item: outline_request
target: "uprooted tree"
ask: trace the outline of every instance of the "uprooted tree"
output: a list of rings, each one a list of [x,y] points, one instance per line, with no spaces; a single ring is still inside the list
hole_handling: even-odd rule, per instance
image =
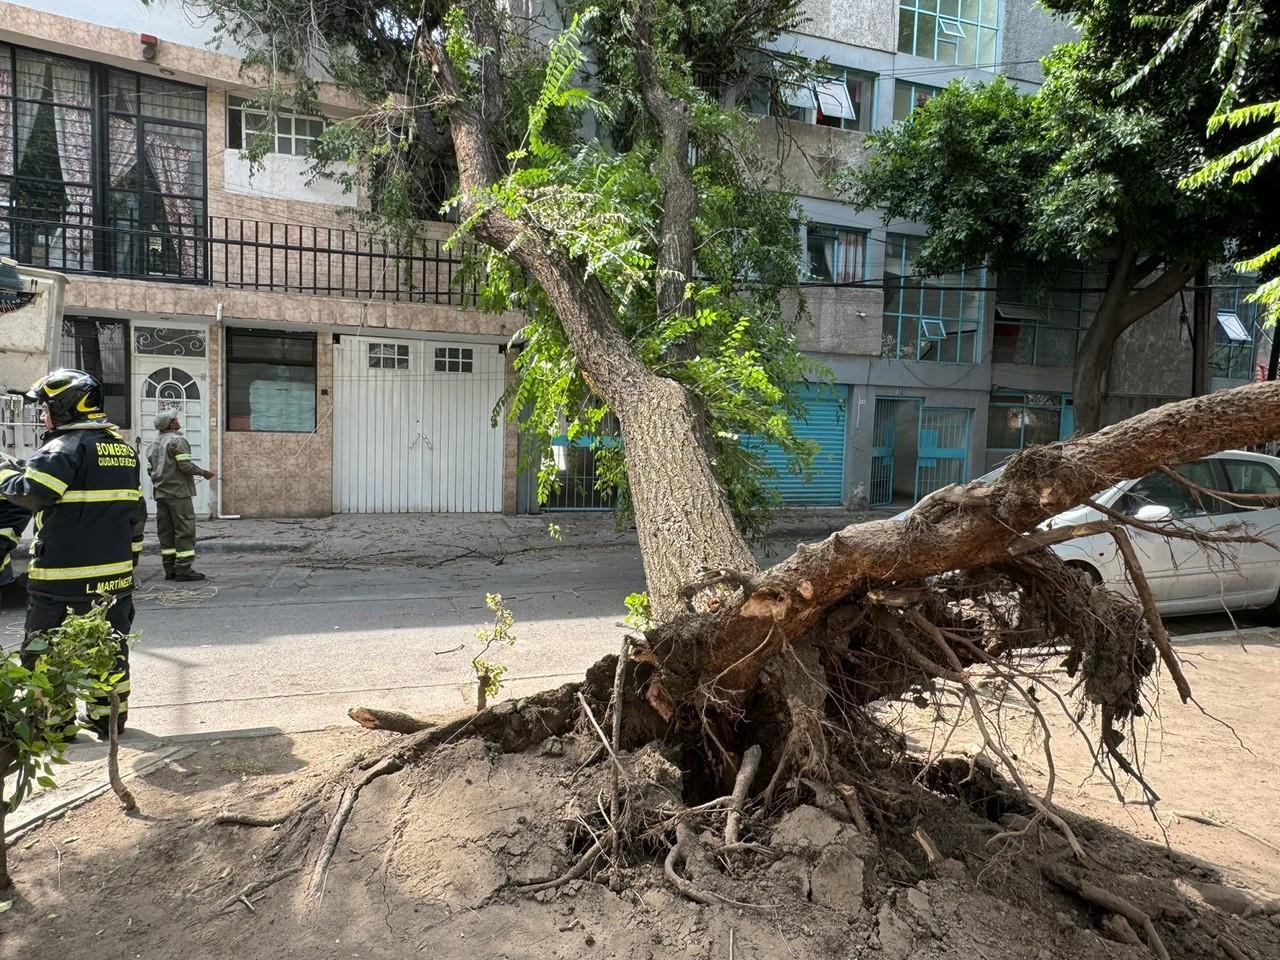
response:
[[[863,708],[879,700],[948,684],[970,702],[993,760],[1024,790],[1037,822],[1049,821],[1071,837],[1050,796],[1030,790],[998,735],[986,728],[970,670],[994,670],[1026,697],[1021,653],[1057,649],[1101,720],[1097,762],[1136,773],[1122,730],[1145,709],[1145,685],[1161,661],[1185,701],[1192,697],[1136,563],[1130,567],[1141,605],[1100,588],[1065,567],[1047,547],[1101,527],[1037,530],[1039,523],[1117,482],[1228,447],[1280,436],[1280,384],[1258,385],[1174,404],[1088,436],[1021,452],[991,486],[951,486],[926,497],[909,519],[851,526],[763,570],[748,547],[722,474],[724,393],[758,386],[760,363],[743,364],[747,382],[694,376],[710,344],[700,338],[702,250],[716,250],[701,232],[722,198],[701,158],[744,147],[727,109],[695,85],[709,54],[751,53],[795,16],[792,5],[625,3],[610,8],[595,36],[614,59],[601,76],[634,93],[611,114],[628,140],[613,160],[551,137],[575,136],[564,114],[587,101],[569,82],[581,65],[566,39],[537,43],[493,3],[473,0],[458,7],[281,0],[222,0],[214,5],[242,45],[287,44],[254,61],[300,71],[328,52],[331,76],[369,79],[376,65],[402,68],[412,123],[434,125],[407,140],[410,152],[447,134],[453,145],[460,230],[490,249],[490,283],[518,284],[535,328],[531,349],[545,348],[619,424],[628,487],[649,589],[652,623],[621,658],[592,671],[585,684],[415,733],[389,752],[370,754],[326,794],[276,818],[222,814],[215,821],[256,825],[310,823],[309,831],[286,831],[265,862],[280,869],[247,888],[248,895],[305,867],[315,893],[361,787],[466,729],[518,750],[583,719],[602,741],[601,757],[658,738],[681,749],[690,794],[717,797],[739,812],[752,780],[770,794],[791,776],[852,784],[851,749],[867,725]],[[610,824],[575,868],[579,876],[637,823],[653,828],[640,796],[622,803],[615,788]],[[511,96],[532,90],[522,103],[528,119],[513,137]],[[619,245],[636,200],[648,213],[627,243]],[[666,865],[677,886],[681,832],[669,821],[677,841]],[[751,298],[739,292],[734,304],[752,330]],[[738,339],[721,348],[748,357],[757,345]],[[1120,551],[1132,556],[1120,517],[1114,532]],[[717,313],[728,309],[721,289],[706,294]],[[658,327],[667,332],[661,344],[645,336]],[[705,322],[722,335],[723,316]],[[612,698],[612,724],[602,718]]]

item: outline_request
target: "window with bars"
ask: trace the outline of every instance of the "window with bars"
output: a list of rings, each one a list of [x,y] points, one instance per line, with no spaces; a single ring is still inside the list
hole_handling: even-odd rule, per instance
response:
[[[824,223],[809,223],[806,228],[806,256],[808,280],[819,282],[849,283],[864,279],[866,240],[866,233]]]
[[[893,118],[895,122],[905,119],[940,91],[938,87],[914,83],[900,79],[895,81]]]
[[[266,140],[268,152],[288,155],[305,156],[310,153],[326,128],[327,123],[324,117],[279,110],[273,120],[270,112],[254,106],[244,98],[228,96],[228,147],[232,149],[246,149],[260,137]]]
[[[434,353],[434,370],[439,372],[473,373],[473,350],[469,348],[445,347],[436,347]]]
[[[992,69],[998,61],[999,0],[900,0],[898,51],[958,66],[977,66]]]
[[[1254,288],[1250,285],[1236,285],[1215,290],[1216,322],[1214,326],[1214,338],[1209,361],[1211,377],[1234,380],[1253,380],[1260,315],[1260,305],[1247,300]]]
[[[368,344],[368,368],[373,369],[391,369],[406,370],[410,369],[410,353],[408,344],[376,342]]]
[[[63,317],[61,332],[59,362],[61,366],[82,370],[96,377],[103,384],[105,412],[109,421],[125,429],[130,426],[130,373],[129,369],[130,341],[126,321],[75,317]]]
[[[882,356],[895,359],[974,364],[980,357],[985,269],[964,269],[936,277],[915,276],[915,264],[923,237],[889,234],[886,239]]]
[[[988,418],[987,447],[992,451],[1012,452],[1034,445],[1052,443],[1069,436],[1074,426],[1072,399],[1070,395],[1050,393],[1028,393],[996,390],[991,395]]]

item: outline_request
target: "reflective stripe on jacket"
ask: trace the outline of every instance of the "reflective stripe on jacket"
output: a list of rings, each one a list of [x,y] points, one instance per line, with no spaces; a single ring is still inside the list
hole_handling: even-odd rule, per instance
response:
[[[169,431],[160,434],[149,446],[147,454],[149,473],[153,483],[153,496],[157,499],[174,499],[194,497],[196,492],[194,478],[202,473],[201,468],[194,462],[187,440],[178,431]]]
[[[0,497],[36,513],[36,535],[28,571],[28,589],[32,594],[80,600],[100,593],[123,594],[133,590],[133,541],[145,522],[145,514],[138,511],[140,473],[136,452],[113,425],[102,421],[71,424],[44,434],[43,445],[20,471],[12,468],[0,469]]]

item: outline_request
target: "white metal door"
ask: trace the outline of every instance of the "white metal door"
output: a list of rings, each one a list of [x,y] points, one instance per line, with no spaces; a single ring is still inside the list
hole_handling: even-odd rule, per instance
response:
[[[185,328],[133,322],[132,384],[134,399],[134,433],[137,438],[142,462],[142,482],[150,513],[154,513],[154,503],[145,457],[149,445],[157,436],[153,418],[161,411],[172,411],[178,416],[183,433],[191,448],[194,462],[207,469],[211,469],[208,426],[209,376],[207,349],[207,331],[202,328]],[[210,508],[208,483],[197,479],[195,505],[197,515],[206,515]]]
[[[495,345],[343,335],[334,347],[334,512],[497,512],[501,510],[502,430],[490,425],[491,410],[505,388],[502,357]]]

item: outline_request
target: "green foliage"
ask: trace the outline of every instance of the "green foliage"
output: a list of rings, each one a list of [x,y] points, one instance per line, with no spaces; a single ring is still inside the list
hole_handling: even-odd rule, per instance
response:
[[[118,639],[106,617],[109,601],[102,601],[84,615],[69,614],[60,627],[32,640],[23,654],[12,650],[0,658],[0,754],[10,759],[7,767],[0,774],[14,777],[5,799],[9,811],[14,811],[36,786],[52,789],[54,766],[64,763],[65,741],[76,733],[75,710],[77,700],[89,700],[107,693],[121,677],[113,672],[119,649]]]
[[[1185,190],[1183,183],[1209,156],[1205,125],[1220,95],[1206,57],[1190,58],[1136,86],[1123,85],[1160,47],[1164,37],[1151,28],[1131,24],[1132,4],[1121,0],[1050,0],[1048,5],[1073,17],[1081,29],[1081,40],[1057,47],[1044,63],[1046,82],[1032,95],[1021,95],[1003,78],[982,86],[957,80],[904,121],[870,137],[871,158],[865,168],[842,171],[837,185],[850,200],[863,206],[882,206],[887,218],[912,218],[930,228],[918,267],[931,275],[975,263],[1026,269],[1033,278],[1049,279],[1069,264],[1107,259],[1126,240],[1163,262],[1221,257],[1226,246],[1274,230],[1256,194],[1235,193],[1207,179]]]
[[[799,266],[791,197],[750,185],[743,176],[742,158],[727,145],[750,135],[749,122],[740,111],[723,109],[690,82],[687,62],[683,79],[670,84],[689,98],[697,158],[691,173],[701,201],[694,225],[699,280],[686,286],[687,312],[660,315],[655,299],[662,192],[657,172],[661,148],[652,133],[632,136],[629,150],[615,153],[598,142],[550,140],[543,129],[547,113],[589,111],[597,125],[614,122],[613,109],[571,84],[587,64],[582,45],[586,25],[604,20],[588,7],[552,44],[542,88],[530,108],[528,130],[520,148],[510,153],[511,172],[472,203],[472,214],[454,237],[460,240],[483,212],[493,208],[536,227],[601,281],[616,303],[619,321],[641,358],[652,369],[685,385],[701,400],[712,433],[717,471],[747,536],[762,534],[775,498],[767,486],[768,472],[758,452],[742,446],[743,437],[763,438],[782,447],[803,471],[812,462],[813,447],[795,438],[789,419],[800,410],[787,387],[822,372],[802,359],[783,317],[782,292],[794,286]],[[608,408],[592,395],[546,295],[501,251],[490,251],[476,267],[486,310],[523,310],[528,321],[516,336],[515,381],[495,408],[495,422],[505,406],[524,432],[525,465],[537,470],[539,500],[548,500],[559,481],[551,446],[555,440],[587,444],[594,452],[598,487],[613,491],[622,511],[629,505],[624,444]],[[616,88],[609,87],[609,102],[619,102]]]
[[[495,614],[492,627],[482,627],[477,630],[477,639],[484,645],[471,662],[479,687],[481,707],[487,698],[495,696],[500,692],[503,678],[508,670],[506,665],[488,658],[490,650],[496,646],[500,649],[513,647],[517,639],[514,632],[515,620],[500,594],[488,593],[485,598],[488,609]]]
[[[642,633],[650,629],[653,625],[650,602],[647,593],[638,593],[634,592],[627,595],[624,599],[624,604],[628,612],[624,618],[624,623],[629,627]]]
[[[1208,47],[1213,50],[1212,75],[1221,81],[1221,94],[1206,126],[1213,146],[1226,149],[1184,178],[1181,186],[1190,191],[1225,182],[1247,189],[1269,171],[1274,198],[1275,166],[1265,169],[1280,156],[1280,46],[1274,35],[1280,24],[1280,13],[1258,0],[1199,0],[1178,14],[1135,16],[1134,24],[1168,32],[1159,50],[1121,89],[1137,88],[1159,76],[1161,70],[1179,70],[1187,53]],[[1235,263],[1238,271],[1271,275],[1250,298],[1264,303],[1273,317],[1280,304],[1280,243]],[[1240,143],[1240,135],[1254,137]],[[1236,105],[1252,98],[1255,102]]]

